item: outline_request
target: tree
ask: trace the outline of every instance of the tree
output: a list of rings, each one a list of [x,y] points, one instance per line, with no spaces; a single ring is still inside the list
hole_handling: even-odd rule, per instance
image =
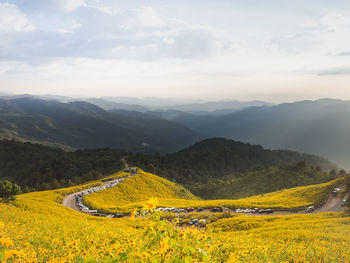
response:
[[[2,200],[2,202],[7,203],[11,201],[14,201],[16,195],[21,193],[22,192],[20,186],[11,182],[7,180],[3,181],[0,181],[0,197]]]

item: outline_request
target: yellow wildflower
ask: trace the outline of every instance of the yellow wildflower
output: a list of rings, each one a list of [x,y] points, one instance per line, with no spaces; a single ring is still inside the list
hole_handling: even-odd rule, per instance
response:
[[[160,247],[159,251],[161,254],[165,254],[168,250],[169,246],[168,243],[169,239],[170,238],[166,237],[160,242]]]
[[[134,220],[135,216],[137,212],[137,211],[136,207],[132,212],[130,216],[131,219]]]
[[[146,205],[143,206],[143,210],[146,211],[153,211],[155,209],[159,202],[157,199],[158,198],[151,197],[150,200],[147,201]]]

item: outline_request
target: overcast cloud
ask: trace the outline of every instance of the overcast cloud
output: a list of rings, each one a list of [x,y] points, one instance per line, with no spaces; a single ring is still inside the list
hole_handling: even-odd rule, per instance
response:
[[[245,100],[260,99],[272,101],[280,101],[326,97],[350,98],[350,89],[346,86],[350,79],[350,47],[350,7],[348,1],[276,1],[268,0],[230,1],[226,0],[212,1],[165,1],[41,0],[0,0],[0,92],[27,93],[37,94],[48,93],[76,96],[149,96],[212,99],[228,98]]]

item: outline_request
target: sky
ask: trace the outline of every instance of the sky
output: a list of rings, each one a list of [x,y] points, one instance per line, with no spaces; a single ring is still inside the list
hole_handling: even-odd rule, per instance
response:
[[[222,99],[245,100],[261,100],[277,102],[324,98],[350,99],[350,1],[346,0],[215,0],[130,0],[126,1],[112,0],[0,0],[0,93],[31,94],[52,94],[79,97],[149,97],[218,100]]]

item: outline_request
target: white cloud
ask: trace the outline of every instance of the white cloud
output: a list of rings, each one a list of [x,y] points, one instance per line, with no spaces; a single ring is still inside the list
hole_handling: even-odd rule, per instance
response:
[[[163,27],[167,24],[166,23],[162,18],[158,12],[153,8],[148,6],[145,6],[140,8],[135,11],[137,20],[139,21],[142,26],[149,27]]]
[[[17,32],[26,32],[33,31],[35,28],[29,21],[26,16],[26,15],[21,12],[15,5],[7,3],[0,3],[0,32],[6,33]]]
[[[70,12],[78,8],[79,7],[84,6],[85,4],[84,0],[54,0],[54,1],[58,7],[67,12]]]

